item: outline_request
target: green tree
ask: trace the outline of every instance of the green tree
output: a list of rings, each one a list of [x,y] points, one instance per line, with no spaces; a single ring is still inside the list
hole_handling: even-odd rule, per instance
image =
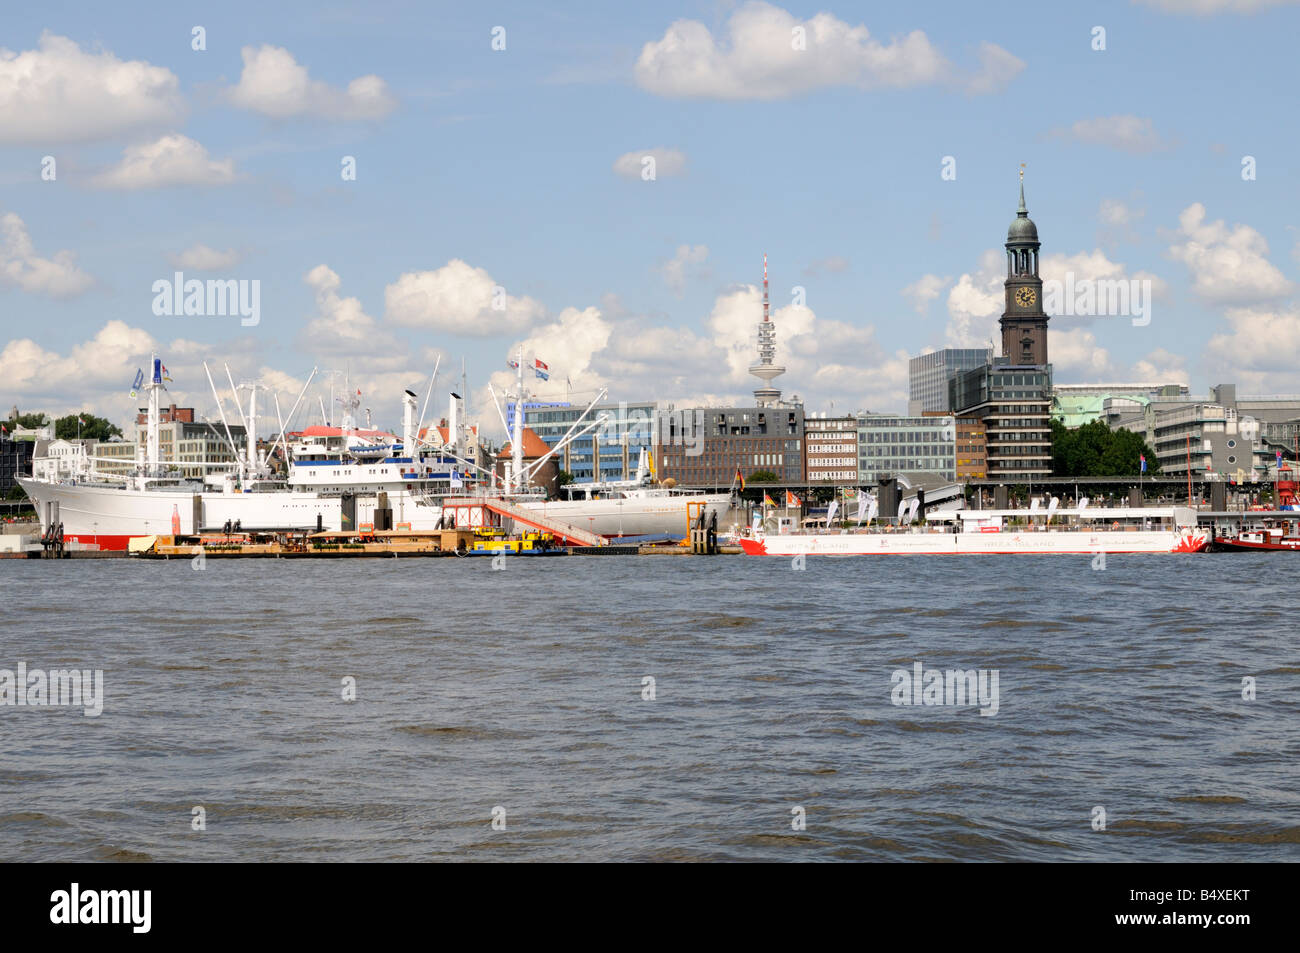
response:
[[[1140,457],[1145,454],[1148,464],[1148,473],[1156,473],[1160,469],[1154,453],[1139,434],[1123,429],[1112,431],[1104,421],[1096,420],[1072,430],[1055,419],[1052,423],[1052,458],[1054,475],[1069,477],[1094,477],[1137,476],[1140,472]]]
[[[87,439],[106,440],[113,436],[122,436],[122,430],[108,420],[86,412],[58,418],[55,422],[55,438],[60,439]],[[79,427],[79,419],[85,421]]]
[[[6,421],[7,428],[11,431],[17,427],[29,429],[36,429],[45,426],[47,421],[46,415],[42,412],[21,414],[10,418]]]
[[[757,470],[744,479],[746,483],[774,483],[779,482],[779,478],[777,474],[769,470]]]
[[[558,471],[557,482],[557,488],[568,485],[574,482],[573,474],[568,471],[562,469]]]

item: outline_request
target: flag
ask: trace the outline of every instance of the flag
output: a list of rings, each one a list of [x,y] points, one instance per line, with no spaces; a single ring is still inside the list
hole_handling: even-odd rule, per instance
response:
[[[789,507],[801,507],[802,505],[798,497],[791,491],[788,490],[786,492],[786,505]]]
[[[139,390],[143,384],[144,376],[142,369],[138,369],[133,383],[129,391],[130,397],[134,398],[137,397]]]
[[[169,372],[165,365],[166,364],[160,364],[161,372],[162,379],[168,381],[172,381],[169,375]]]
[[[745,482],[742,473],[738,467],[735,472],[735,481],[739,482],[739,487],[742,492],[745,488]]]
[[[518,369],[520,365],[518,364],[520,363],[512,359],[507,359],[507,365],[513,369]]]
[[[535,358],[534,367],[536,369],[544,371],[549,371],[548,365],[539,359]]]
[[[549,374],[544,370],[535,367],[534,372],[536,377],[543,380],[549,380]]]
[[[765,507],[769,506],[776,507],[776,504],[766,492],[765,492],[763,496],[763,500],[762,505]]]
[[[85,422],[84,418],[80,417],[78,419],[79,425],[84,426]]]
[[[1147,462],[1144,454],[1140,454],[1140,472],[1145,473],[1147,470]]]
[[[2,424],[0,424],[0,433],[8,433],[7,427]]]
[[[1279,469],[1281,468],[1283,455],[1279,449],[1276,453],[1276,464]]]
[[[838,508],[838,501],[832,500],[827,510],[826,521],[828,527],[833,521]]]
[[[857,494],[858,492],[856,488],[845,488],[843,492],[845,502],[857,499]]]

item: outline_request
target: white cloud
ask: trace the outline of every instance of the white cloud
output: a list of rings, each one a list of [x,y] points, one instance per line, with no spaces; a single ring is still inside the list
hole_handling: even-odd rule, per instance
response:
[[[597,308],[569,308],[522,341],[526,363],[536,356],[549,364],[551,379],[546,383],[526,375],[529,390],[541,399],[590,399],[602,387],[609,387],[611,400],[653,399],[673,401],[677,407],[750,401],[759,381],[747,372],[756,355],[756,330],[762,313],[761,288],[747,284],[718,295],[700,326],[666,327],[648,316],[629,314],[610,301],[617,318]],[[777,361],[788,369],[776,382],[788,396],[796,392],[816,406],[851,412],[859,408],[902,409],[907,401],[907,353],[887,354],[881,349],[873,329],[817,317],[810,308],[791,306],[778,309],[772,316],[777,330]],[[513,383],[514,374],[503,366],[490,377],[499,394]],[[505,353],[513,359],[517,343]]]
[[[684,291],[688,268],[702,264],[707,260],[709,253],[708,247],[703,245],[692,246],[683,244],[677,248],[673,258],[662,263],[658,269],[665,283],[674,294],[681,298]]]
[[[181,186],[218,186],[233,183],[236,178],[233,159],[214,160],[203,145],[183,135],[174,133],[162,137],[156,141],[127,147],[120,163],[93,179],[92,183],[101,188],[135,190]]]
[[[996,352],[1000,335],[995,318],[1003,311],[1005,299],[1003,285],[1005,278],[1004,257],[998,250],[990,249],[981,254],[978,267],[972,272],[962,274],[949,292],[947,304],[950,319],[946,329],[947,344],[954,347],[986,347],[992,339]]]
[[[1058,379],[1075,378],[1086,380],[1098,380],[1113,379],[1115,372],[1109,353],[1105,348],[1100,347],[1094,334],[1083,328],[1053,329],[1049,331],[1049,356]]]
[[[1224,13],[1253,14],[1272,7],[1298,4],[1300,0],[1137,0],[1142,3],[1167,13],[1203,16]]]
[[[199,243],[177,254],[168,254],[167,258],[172,266],[183,270],[202,271],[217,271],[232,268],[242,260],[242,253],[234,249],[223,251],[217,250],[201,243]]]
[[[1026,63],[996,44],[984,40],[980,45],[979,53],[980,67],[967,81],[967,91],[973,95],[995,93],[1005,89],[1024,68]]]
[[[339,275],[322,263],[304,275],[304,282],[314,291],[317,313],[304,328],[301,336],[304,347],[321,354],[346,355],[363,370],[392,369],[404,365],[407,359],[405,351],[391,334],[380,328],[374,318],[366,314],[358,298],[340,296],[338,292],[341,285]]]
[[[942,292],[952,282],[950,277],[942,277],[932,274],[926,274],[914,282],[901,289],[901,294],[910,301],[918,314],[925,314],[931,302],[939,297]]]
[[[487,336],[518,333],[544,316],[546,310],[533,298],[510,296],[484,269],[474,267],[459,259],[453,259],[437,270],[405,273],[385,288],[385,315],[390,324],[417,327],[465,336]]]
[[[657,147],[650,149],[633,151],[620,155],[612,165],[613,171],[620,176],[630,179],[640,179],[645,175],[648,180],[651,176],[644,170],[653,169],[653,179],[684,174],[686,166],[686,154],[678,149]],[[653,164],[645,162],[648,157],[653,159]]]
[[[1206,223],[1206,208],[1200,203],[1194,203],[1179,215],[1180,228],[1175,232],[1175,242],[1169,249],[1170,257],[1186,264],[1193,277],[1193,290],[1208,301],[1229,305],[1240,305],[1274,300],[1290,293],[1294,286],[1267,258],[1268,244],[1260,233],[1247,225],[1238,224],[1229,229],[1223,220]]]
[[[1145,280],[1151,282],[1151,298],[1156,299],[1166,297],[1168,290],[1167,283],[1157,275],[1141,270],[1129,273],[1126,264],[1110,260],[1100,248],[1089,252],[1081,252],[1071,255],[1056,253],[1045,256],[1040,260],[1040,274],[1044,281],[1062,282],[1062,292],[1072,286],[1078,288],[1081,282]],[[1096,319],[1095,315],[1061,315],[1052,315],[1052,327],[1063,328],[1068,325],[1089,323]]]
[[[1121,200],[1104,198],[1099,205],[1098,218],[1104,225],[1118,227],[1128,227],[1144,215],[1144,210],[1135,210]]]
[[[246,46],[240,50],[244,64],[239,83],[227,91],[228,98],[234,105],[278,119],[302,116],[344,120],[379,119],[391,112],[397,104],[383,79],[372,74],[353,79],[344,90],[310,78],[306,67],[299,64],[287,49],[268,45],[258,47]]]
[[[963,82],[971,92],[988,92],[1003,86],[1025,65],[995,44],[983,43],[980,52],[981,69],[972,76],[962,77],[919,29],[883,42],[872,37],[864,25],[853,26],[824,11],[804,21],[776,6],[755,0],[736,9],[726,23],[725,34],[717,39],[702,22],[681,18],[670,25],[661,39],[645,44],[634,69],[636,82],[645,90],[666,97],[776,100],[830,87],[901,88],[950,82]]]
[[[1213,336],[1206,347],[1208,363],[1223,374],[1239,379],[1239,383],[1276,391],[1294,392],[1295,368],[1300,365],[1300,308],[1293,304],[1275,308],[1263,306],[1228,308],[1224,314],[1231,331]]]
[[[93,284],[93,279],[79,268],[71,251],[62,250],[47,258],[38,255],[23,220],[15,213],[0,215],[0,285],[17,287],[26,292],[58,298],[74,297],[87,291]]]
[[[1132,375],[1133,380],[1144,382],[1185,383],[1189,381],[1185,357],[1170,352],[1162,348],[1157,348],[1133,364]]]
[[[115,401],[119,413],[126,409],[127,393],[136,369],[142,366],[156,347],[155,339],[144,330],[131,327],[118,319],[106,323],[92,339],[73,346],[66,355],[46,350],[29,338],[10,340],[0,354],[0,380],[4,380],[12,401],[37,409],[36,404],[51,412],[56,408],[70,409],[82,404],[101,413],[108,413],[108,403],[86,404],[96,396],[107,396],[105,388],[114,388],[124,400]]]
[[[847,271],[850,266],[849,260],[843,256],[833,255],[826,258],[813,261],[804,269],[805,276],[816,276],[822,273],[831,274],[839,274]]]
[[[1054,136],[1087,144],[1098,145],[1136,154],[1145,154],[1173,147],[1173,143],[1162,138],[1156,133],[1152,119],[1127,114],[1078,120],[1067,129],[1056,129],[1051,132]]]
[[[0,143],[53,143],[90,141],[114,136],[136,129],[175,122],[183,114],[183,102],[178,90],[178,79],[170,70],[141,61],[122,61],[109,52],[83,52],[75,41],[46,31],[41,37],[37,49],[16,53],[0,47]]]

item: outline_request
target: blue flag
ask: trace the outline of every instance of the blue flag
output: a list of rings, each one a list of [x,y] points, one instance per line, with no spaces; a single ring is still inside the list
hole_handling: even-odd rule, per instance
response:
[[[138,394],[138,392],[143,383],[144,375],[142,370],[138,368],[134,381],[130,390],[130,397],[135,398]]]
[[[541,369],[534,368],[535,376],[543,380],[549,380],[549,374]]]
[[[1147,472],[1147,462],[1145,458],[1144,454],[1140,454],[1140,462],[1141,468],[1140,472],[1144,473]]]

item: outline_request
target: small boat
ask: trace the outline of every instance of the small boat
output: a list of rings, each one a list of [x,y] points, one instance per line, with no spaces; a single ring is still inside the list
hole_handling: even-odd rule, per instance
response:
[[[1211,545],[1212,550],[1218,552],[1276,551],[1300,551],[1300,535],[1287,535],[1281,527],[1265,527],[1249,530],[1244,530],[1232,536],[1216,538]]]

